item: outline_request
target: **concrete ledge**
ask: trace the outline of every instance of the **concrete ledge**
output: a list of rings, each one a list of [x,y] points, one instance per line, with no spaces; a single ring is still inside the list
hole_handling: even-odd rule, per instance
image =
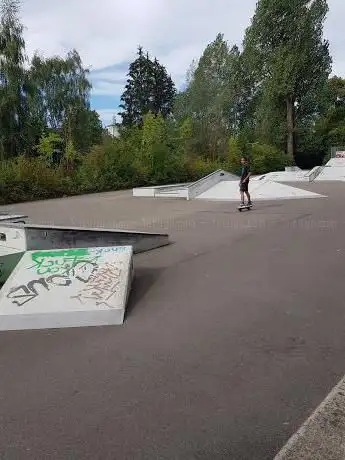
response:
[[[119,325],[123,324],[125,312],[134,274],[133,255],[133,247],[116,247],[80,248],[50,251],[30,251],[25,253],[7,280],[0,293],[0,330],[10,330],[43,329],[113,325]]]
[[[345,460],[345,376],[334,389],[329,394],[316,410],[295,434],[290,439],[283,449],[277,455],[274,460]]]
[[[170,243],[168,234],[141,232],[133,230],[127,230],[96,228],[74,227],[50,225],[18,224],[12,223],[3,223],[0,227],[0,246],[8,247],[18,249],[24,251],[58,249],[84,247],[127,246],[132,246],[135,253],[143,252],[169,245]]]
[[[321,174],[324,168],[324,166],[317,166],[313,168],[307,175],[309,179],[309,182],[313,182],[316,178],[317,176]]]

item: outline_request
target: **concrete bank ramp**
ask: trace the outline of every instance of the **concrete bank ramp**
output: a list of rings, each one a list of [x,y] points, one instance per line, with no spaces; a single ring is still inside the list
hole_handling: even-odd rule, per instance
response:
[[[53,328],[110,325],[119,325],[123,323],[125,311],[133,276],[133,251],[131,246],[121,246],[119,247],[101,247],[46,251],[30,251],[25,253],[8,279],[0,292],[0,330],[44,329]]]
[[[70,227],[50,225],[18,224],[11,223],[0,226],[0,236],[2,239],[3,246],[15,248],[23,251],[57,249],[84,247],[130,246],[133,246],[134,253],[138,253],[158,248],[170,244],[168,235],[166,234],[111,229],[95,228]]]
[[[28,217],[27,215],[19,214],[0,214],[0,222],[7,222],[20,223],[24,223],[26,222]]]
[[[182,184],[170,185],[154,187],[133,188],[133,196],[138,197],[171,198],[190,200],[194,199],[217,184],[223,181],[238,181],[240,178],[226,171],[219,169],[195,182]]]
[[[294,435],[277,455],[274,460],[345,460],[345,378],[343,378],[316,410]]]
[[[341,158],[341,157],[339,158],[331,158],[326,164],[327,167],[345,167],[345,158]]]
[[[321,171],[320,173],[315,179],[316,182],[323,181],[345,181],[345,166],[325,166]]]
[[[305,170],[301,170],[293,171],[288,170],[284,171],[280,171],[272,172],[258,176],[258,178],[264,178],[268,179],[272,181],[281,182],[309,182],[309,171]]]
[[[269,180],[269,179],[264,178],[260,180],[255,180],[250,182],[249,190],[254,203],[257,201],[285,199],[318,198],[322,197],[322,195],[294,187]],[[221,201],[239,201],[240,199],[239,183],[231,181],[231,182],[226,181],[219,183],[197,197],[198,200]]]

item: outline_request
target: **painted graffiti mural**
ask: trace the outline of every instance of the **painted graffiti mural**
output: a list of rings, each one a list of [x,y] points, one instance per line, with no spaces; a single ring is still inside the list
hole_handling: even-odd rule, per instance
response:
[[[90,280],[84,288],[75,296],[72,298],[77,298],[82,304],[89,300],[93,300],[97,306],[103,305],[111,308],[111,305],[108,303],[112,296],[118,292],[120,282],[123,269],[121,264],[116,266],[106,263],[100,269],[93,273]]]
[[[128,252],[128,248],[122,247],[111,248],[73,249],[35,252],[31,253],[32,263],[26,269],[33,274],[29,282],[11,288],[6,297],[11,299],[12,303],[20,307],[27,304],[39,296],[58,288],[66,288],[70,299],[75,299],[83,305],[90,301],[97,306],[105,306],[112,309],[112,300],[120,290],[120,285],[127,265],[120,259],[113,258],[118,254]]]

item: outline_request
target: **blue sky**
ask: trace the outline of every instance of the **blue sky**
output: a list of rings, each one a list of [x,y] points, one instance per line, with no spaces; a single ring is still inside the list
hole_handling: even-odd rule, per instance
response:
[[[129,62],[120,64],[104,68],[90,73],[90,79],[94,87],[92,94],[91,102],[94,109],[99,111],[104,124],[108,124],[112,122],[112,117],[115,116],[119,122],[122,118],[118,116],[120,100],[124,85],[126,81],[129,64]]]
[[[56,2],[44,0],[22,0],[21,18],[25,28],[25,36],[28,58],[37,50],[45,56],[64,55],[73,48],[77,49],[85,65],[90,71],[90,77],[93,84],[92,99],[92,106],[99,112],[104,125],[111,123],[112,116],[118,112],[119,98],[123,91],[129,64],[135,58],[138,45],[142,45],[152,56],[156,56],[172,76],[178,88],[183,83],[188,68],[194,59],[198,59],[207,44],[214,40],[218,32],[223,32],[230,45],[235,44],[241,45],[245,29],[249,25],[256,6],[256,0],[154,0],[133,0],[126,2],[119,0],[60,0]],[[345,35],[343,31],[343,19],[345,15],[345,0],[328,0],[330,10],[325,27],[325,36],[330,42],[334,73],[345,77]]]

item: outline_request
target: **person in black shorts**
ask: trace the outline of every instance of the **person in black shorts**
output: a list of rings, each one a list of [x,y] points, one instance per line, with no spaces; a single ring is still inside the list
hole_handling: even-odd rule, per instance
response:
[[[252,203],[250,195],[248,189],[249,183],[249,179],[251,174],[249,164],[247,158],[243,157],[242,156],[241,161],[242,167],[240,183],[241,203],[241,205],[245,205],[244,200],[244,195],[246,195],[248,200],[248,205],[252,205]]]

